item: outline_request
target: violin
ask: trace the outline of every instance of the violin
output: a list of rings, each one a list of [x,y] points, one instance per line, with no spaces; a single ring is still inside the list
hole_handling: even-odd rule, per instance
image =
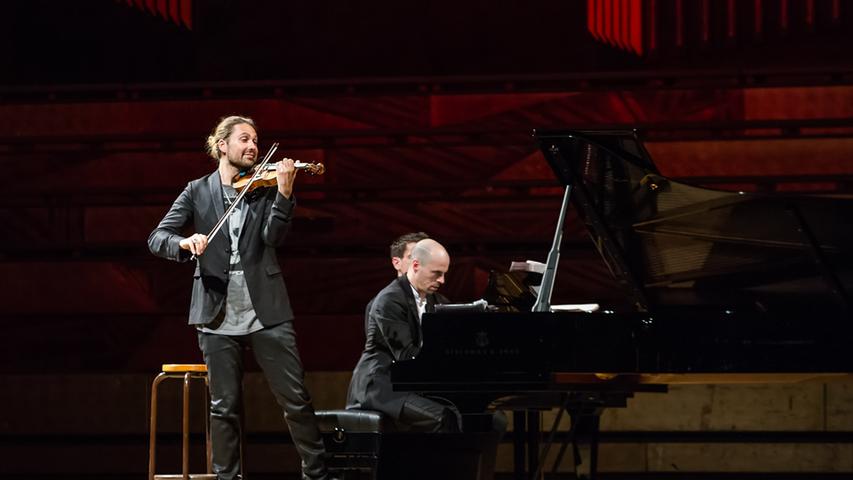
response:
[[[250,184],[250,181],[256,172],[255,168],[239,173],[232,178],[232,187],[241,192],[248,183],[250,192],[258,188],[271,187],[277,186],[276,163],[268,163],[264,166],[260,167],[260,172],[256,178]],[[302,170],[311,175],[323,175],[325,171],[325,166],[321,163],[315,163],[295,161],[293,166],[298,170]]]

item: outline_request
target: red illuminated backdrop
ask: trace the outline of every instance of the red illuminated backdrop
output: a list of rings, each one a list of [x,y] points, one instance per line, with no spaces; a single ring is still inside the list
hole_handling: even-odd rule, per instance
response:
[[[777,0],[755,0],[749,1],[717,0],[587,0],[587,28],[596,40],[638,55],[652,54],[660,49],[667,50],[684,48],[691,45],[707,47],[713,44],[731,44],[766,40],[767,35],[784,36],[800,31],[811,33],[823,29],[840,27],[842,2],[838,0],[803,0],[799,1]]]

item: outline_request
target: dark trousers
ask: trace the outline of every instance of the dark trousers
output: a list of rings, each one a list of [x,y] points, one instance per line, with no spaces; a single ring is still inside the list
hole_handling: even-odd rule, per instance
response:
[[[316,422],[310,396],[304,385],[304,371],[297,349],[292,322],[288,321],[245,336],[228,336],[199,332],[199,342],[208,370],[211,404],[210,408],[212,455],[214,471],[220,480],[237,479],[240,472],[240,410],[242,406],[242,382],[243,376],[242,347],[249,346],[263,371],[274,397],[282,408],[291,436],[302,461],[303,479],[325,478],[326,470],[324,460],[325,450]]]
[[[461,431],[461,416],[456,407],[449,402],[445,403],[429,398],[417,395],[409,395],[404,403],[399,420],[400,428],[415,431],[452,433]]]

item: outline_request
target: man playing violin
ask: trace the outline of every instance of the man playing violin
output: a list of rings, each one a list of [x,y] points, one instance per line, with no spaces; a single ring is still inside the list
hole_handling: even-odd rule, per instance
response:
[[[295,202],[292,195],[296,171],[293,160],[285,159],[276,164],[276,187],[255,190],[237,202],[219,234],[211,238],[202,233],[182,236],[183,228],[190,227],[197,232],[210,232],[238,196],[231,180],[240,172],[252,167],[258,159],[257,134],[253,119],[231,115],[222,119],[208,138],[207,151],[218,163],[217,170],[188,184],[148,239],[149,250],[157,256],[181,262],[196,258],[189,322],[197,328],[198,340],[209,375],[212,457],[214,470],[219,479],[240,478],[240,410],[242,403],[242,349],[250,347],[284,413],[289,430],[302,461],[303,478],[326,478],[325,451],[315,418],[310,396],[304,385],[304,371],[296,346],[292,311],[275,249],[282,244],[291,226]]]

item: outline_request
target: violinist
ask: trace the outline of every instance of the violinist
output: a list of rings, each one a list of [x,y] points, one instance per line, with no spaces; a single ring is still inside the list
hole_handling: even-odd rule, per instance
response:
[[[250,347],[278,403],[283,409],[286,422],[302,462],[303,478],[327,479],[324,447],[316,422],[310,396],[304,385],[304,371],[296,346],[292,311],[275,248],[282,245],[291,226],[295,204],[293,189],[296,172],[293,160],[285,159],[276,164],[274,186],[257,189],[241,197],[232,184],[235,178],[258,163],[258,139],[254,121],[248,117],[231,116],[221,119],[208,138],[207,151],[217,163],[217,169],[202,178],[190,181],[148,239],[149,250],[157,256],[180,262],[196,260],[188,324],[196,326],[199,345],[208,369],[210,397],[210,417],[213,466],[219,480],[238,478],[241,471],[239,410],[242,404],[242,349]],[[207,236],[205,232],[211,232],[226,211],[230,212],[217,235]],[[186,228],[197,232],[185,237],[182,233]]]

